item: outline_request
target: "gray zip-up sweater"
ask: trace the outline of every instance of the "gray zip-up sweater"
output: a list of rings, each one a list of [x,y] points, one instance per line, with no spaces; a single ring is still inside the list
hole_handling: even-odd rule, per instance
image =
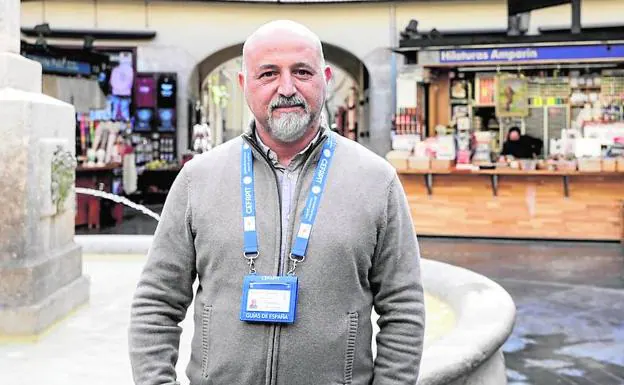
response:
[[[424,302],[420,276],[419,250],[404,192],[395,171],[386,161],[355,142],[339,137],[326,188],[310,238],[306,261],[298,266],[299,288],[297,319],[294,325],[249,324],[239,320],[242,282],[249,269],[243,257],[243,235],[240,186],[241,145],[243,140],[250,142],[254,151],[256,202],[256,221],[260,254],[255,264],[259,275],[279,275],[281,234],[279,190],[272,164],[259,150],[252,136],[246,134],[197,157],[185,165],[171,188],[132,304],[129,346],[134,379],[137,385],[167,385],[176,383],[175,365],[178,358],[180,324],[195,294],[195,330],[192,343],[192,355],[186,372],[192,385],[415,385],[418,376],[424,337]],[[320,152],[327,135],[325,130],[322,140],[316,143],[304,165],[296,187],[287,244],[291,246],[293,230],[297,228]],[[373,305],[378,314],[377,357],[373,362],[371,311]],[[192,286],[197,277],[199,281],[198,291],[194,294]]]

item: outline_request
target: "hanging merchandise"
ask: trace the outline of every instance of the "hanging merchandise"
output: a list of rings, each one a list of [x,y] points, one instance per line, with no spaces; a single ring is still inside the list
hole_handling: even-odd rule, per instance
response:
[[[193,128],[192,150],[197,154],[209,151],[213,146],[210,127],[205,123],[201,124],[196,124]]]
[[[494,76],[488,75],[477,75],[475,80],[476,86],[476,94],[477,105],[484,106],[493,106],[495,102],[495,88],[496,80]]]
[[[103,66],[97,76],[98,85],[104,94],[107,95],[111,94],[112,88],[110,85],[110,79],[113,63],[108,63],[107,65]]]
[[[458,80],[453,80],[451,84],[451,98],[456,99],[464,99],[468,98],[468,94],[467,85],[465,80],[457,79]]]
[[[130,121],[131,116],[130,109],[131,100],[129,97],[125,97],[113,95],[109,95],[107,99],[108,105],[108,109],[110,112],[111,119],[117,121]]]
[[[158,108],[158,120],[159,118],[158,131],[161,132],[171,132],[175,131],[175,122],[174,124],[175,117],[174,108]]]
[[[528,109],[529,105],[528,100],[528,82],[526,78],[507,74],[503,75],[498,75],[496,81],[496,115],[499,117],[526,117],[528,114]]]
[[[137,75],[135,82],[135,103],[138,108],[148,107],[152,108],[155,107],[156,101],[156,81],[153,76],[141,76]]]
[[[82,139],[86,132],[86,118],[82,116],[80,125],[81,135],[81,142],[84,140],[88,148],[79,158],[86,162],[86,166],[103,166],[109,164],[120,164],[125,153],[126,153],[124,136],[127,130],[127,123],[108,121],[91,121],[90,133],[89,138]]]
[[[159,108],[174,108],[176,105],[177,90],[175,77],[169,74],[164,74],[159,76],[157,85],[158,89],[157,98],[157,103]]]
[[[112,88],[112,94],[118,96],[129,97],[132,93],[132,89],[134,78],[134,71],[132,65],[132,54],[128,52],[121,52],[119,55],[119,63],[112,69],[110,79],[110,84]]]
[[[137,150],[136,161],[140,171],[149,164],[148,169],[155,169],[165,167],[170,162],[176,162],[176,137],[177,125],[176,100],[177,96],[176,89],[176,73],[137,73],[134,83],[134,94],[133,99],[135,107],[134,114],[133,141],[136,145]]]
[[[136,113],[136,117],[134,129],[135,132],[151,132],[153,123],[154,115],[154,110],[151,108],[137,108]]]

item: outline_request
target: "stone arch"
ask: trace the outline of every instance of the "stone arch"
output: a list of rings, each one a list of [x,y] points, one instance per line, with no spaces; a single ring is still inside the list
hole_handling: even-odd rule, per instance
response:
[[[364,134],[360,136],[365,144],[369,135],[370,110],[368,106],[368,88],[371,83],[367,66],[361,59],[351,52],[334,44],[322,42],[325,59],[334,69],[338,69],[343,76],[351,79],[347,84],[355,85],[358,94],[357,96],[358,114],[357,118],[359,132]],[[206,100],[201,95],[205,87],[207,79],[216,70],[220,68],[226,63],[234,61],[242,55],[243,42],[224,47],[211,53],[198,63],[193,70],[194,75],[189,78],[189,89],[193,90],[199,99]],[[216,143],[227,140],[238,127],[233,131],[224,126],[224,127],[212,127]],[[328,117],[337,111],[326,106],[325,111]],[[220,126],[222,121],[222,115],[216,120]],[[339,102],[342,98],[338,97],[333,103]],[[246,120],[244,113],[239,120]],[[347,87],[341,87],[343,91],[350,88]]]
[[[326,61],[330,62],[343,69],[355,79],[362,82],[362,90],[368,89],[369,79],[368,69],[362,60],[352,53],[336,45],[324,42],[322,42],[325,57]],[[197,64],[198,77],[201,82],[214,70],[222,64],[241,55],[243,44],[242,42],[218,50],[210,54]]]

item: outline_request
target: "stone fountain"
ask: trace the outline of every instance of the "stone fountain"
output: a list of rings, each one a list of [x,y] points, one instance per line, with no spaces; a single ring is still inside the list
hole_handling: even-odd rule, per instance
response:
[[[82,274],[82,250],[74,241],[74,186],[75,118],[73,106],[44,95],[41,91],[42,69],[40,64],[20,56],[20,0],[0,0],[0,138],[0,243],[0,337],[30,336],[39,334],[89,299],[89,279]]]

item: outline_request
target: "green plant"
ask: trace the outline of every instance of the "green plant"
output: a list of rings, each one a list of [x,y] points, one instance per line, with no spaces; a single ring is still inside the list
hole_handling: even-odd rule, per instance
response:
[[[70,192],[75,180],[75,169],[77,165],[77,161],[71,152],[63,149],[63,147],[59,145],[53,154],[51,165],[51,195],[53,204],[55,205],[58,213],[64,212],[64,204]]]

